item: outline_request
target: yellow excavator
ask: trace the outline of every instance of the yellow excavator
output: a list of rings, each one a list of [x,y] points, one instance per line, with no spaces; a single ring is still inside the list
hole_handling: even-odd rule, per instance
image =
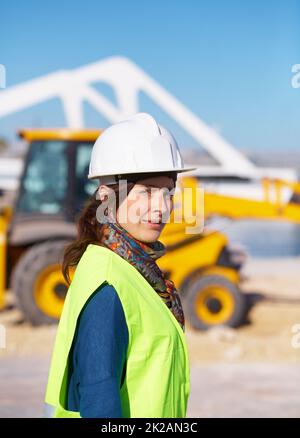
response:
[[[280,220],[300,224],[300,183],[272,178],[262,178],[260,181],[262,198],[260,200],[229,196],[222,194],[213,193],[205,191],[205,215],[210,217],[214,215],[236,219],[248,218],[251,219]],[[287,190],[290,194],[287,199],[286,194]]]
[[[87,178],[91,149],[101,130],[40,129],[24,129],[18,133],[29,145],[15,201],[13,207],[3,207],[0,216],[1,241],[0,248],[0,309],[5,308],[7,290],[12,288],[18,306],[25,318],[35,325],[56,323],[60,316],[67,290],[61,271],[61,261],[64,247],[76,237],[76,219],[85,201],[95,191],[97,182]],[[187,322],[198,331],[218,325],[238,326],[244,321],[247,311],[247,302],[239,287],[241,278],[240,272],[244,259],[243,252],[230,246],[225,235],[205,227],[191,234],[186,232],[187,227],[193,227],[198,219],[197,191],[199,187],[199,180],[183,175],[178,182],[178,189],[175,193],[174,202],[175,207],[169,222],[165,227],[159,239],[167,246],[167,253],[158,260],[158,265],[175,284],[181,295]],[[243,207],[240,200],[204,192],[204,210],[199,209],[202,220],[218,214],[235,218],[255,215],[259,206],[245,202]],[[279,205],[280,198],[275,205],[269,200],[263,201],[260,218],[272,215],[300,221],[300,206],[292,201],[288,206]],[[176,215],[185,200],[192,205],[191,216],[180,223],[176,223]],[[299,186],[294,186],[295,193],[299,193]]]

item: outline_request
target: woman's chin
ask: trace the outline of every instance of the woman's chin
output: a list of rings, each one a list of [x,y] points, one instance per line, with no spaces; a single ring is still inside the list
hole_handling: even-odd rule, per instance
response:
[[[142,223],[140,229],[141,229],[140,238],[141,241],[149,243],[154,242],[158,240],[160,235],[162,232],[163,227],[160,223],[160,226],[155,228],[152,228],[147,225],[149,224],[146,224]]]

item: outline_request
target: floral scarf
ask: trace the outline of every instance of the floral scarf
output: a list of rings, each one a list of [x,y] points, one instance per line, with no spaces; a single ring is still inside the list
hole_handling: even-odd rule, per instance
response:
[[[103,232],[101,242],[102,244],[118,254],[136,268],[152,286],[173,314],[181,326],[184,332],[185,326],[184,315],[179,295],[172,281],[167,279],[156,263],[155,260],[165,254],[166,250],[162,242],[158,241],[151,243],[145,243],[136,239],[130,234],[117,222],[107,222],[102,225]]]

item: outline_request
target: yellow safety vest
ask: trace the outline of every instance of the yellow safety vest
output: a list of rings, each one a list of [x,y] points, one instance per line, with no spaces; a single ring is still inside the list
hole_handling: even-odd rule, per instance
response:
[[[103,282],[109,283],[116,289],[124,310],[129,336],[127,354],[126,375],[120,391],[122,414],[123,418],[185,418],[190,390],[190,371],[188,351],[185,334],[176,318],[142,274],[130,263],[108,248],[93,244],[89,244],[78,264],[67,294],[57,331],[47,385],[45,402],[53,417],[80,417],[80,413],[67,410],[68,365],[70,352],[78,318],[87,300]]]

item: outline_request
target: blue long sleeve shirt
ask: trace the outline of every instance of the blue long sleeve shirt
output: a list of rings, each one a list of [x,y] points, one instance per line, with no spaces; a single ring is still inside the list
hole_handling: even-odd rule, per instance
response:
[[[126,356],[128,345],[128,329],[122,304],[116,291],[113,286],[104,283],[94,293],[87,302],[80,315],[72,345],[70,363],[70,376],[68,384],[68,410],[79,411],[82,418],[122,418],[121,408],[120,389],[124,381],[126,370]]]

